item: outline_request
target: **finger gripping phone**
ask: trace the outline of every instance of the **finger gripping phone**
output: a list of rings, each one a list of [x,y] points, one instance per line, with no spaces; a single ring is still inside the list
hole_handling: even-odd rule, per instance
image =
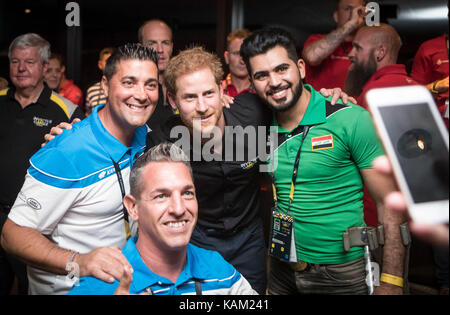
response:
[[[449,222],[449,142],[448,131],[444,124],[433,98],[427,89],[421,86],[408,86],[391,88],[373,89],[367,93],[366,99],[380,138],[392,165],[395,178],[407,202],[409,214],[414,221],[429,224]]]

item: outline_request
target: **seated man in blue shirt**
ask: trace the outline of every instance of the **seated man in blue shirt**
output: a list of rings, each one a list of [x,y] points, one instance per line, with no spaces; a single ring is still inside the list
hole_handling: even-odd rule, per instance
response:
[[[74,286],[68,294],[138,294],[142,293],[155,294],[226,294],[230,295],[243,294],[256,294],[246,279],[230,264],[225,261],[219,253],[199,248],[189,243],[198,215],[198,207],[190,164],[181,149],[170,143],[162,143],[147,152],[134,163],[130,176],[130,193],[124,197],[124,204],[130,216],[139,226],[139,237],[130,239],[122,251],[134,270],[125,270],[119,282],[107,283],[93,277],[82,277],[78,286]]]

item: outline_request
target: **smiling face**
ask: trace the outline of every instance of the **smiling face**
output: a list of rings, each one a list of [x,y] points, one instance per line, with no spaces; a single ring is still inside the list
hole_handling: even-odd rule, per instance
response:
[[[169,94],[169,100],[173,107],[178,109],[183,122],[191,131],[195,130],[201,132],[206,140],[214,128],[217,127],[223,131],[224,123],[223,110],[221,98],[223,94],[212,72],[209,68],[203,68],[187,74],[180,75],[176,80],[176,95]]]
[[[61,82],[62,76],[65,70],[65,67],[61,65],[58,59],[54,58],[53,58],[48,61],[50,62],[49,63],[47,69],[44,75],[45,80],[48,86],[53,90],[57,91],[59,87]]]
[[[289,57],[286,49],[280,46],[276,46],[263,54],[260,54],[250,58],[249,60],[253,85],[258,96],[275,111],[286,111],[294,106],[298,101],[302,93],[302,80],[305,75],[305,67],[304,63],[301,59],[296,63]]]
[[[191,174],[187,166],[182,163],[169,161],[171,162],[152,162],[145,166],[140,177],[140,184],[143,188],[137,198],[127,194],[124,200],[125,205],[129,212],[131,218],[139,224],[139,241],[145,244],[146,248],[150,248],[157,252],[176,251],[184,250],[189,242],[197,220],[198,212],[198,206],[195,194],[195,189]]]
[[[47,63],[43,64],[40,57],[39,51],[39,47],[27,47],[22,49],[18,48],[12,50],[10,61],[10,78],[15,87],[20,90],[31,88],[36,88],[42,84],[44,79],[44,73],[47,69]]]
[[[135,129],[145,124],[155,109],[158,99],[158,71],[154,62],[146,60],[129,59],[131,60],[121,60],[116,65],[116,71],[109,81],[103,75],[102,82],[102,86],[106,96],[108,97],[107,105],[99,113],[106,110],[109,117],[109,121],[102,121],[109,132],[116,137],[124,132],[129,132],[134,133]]]

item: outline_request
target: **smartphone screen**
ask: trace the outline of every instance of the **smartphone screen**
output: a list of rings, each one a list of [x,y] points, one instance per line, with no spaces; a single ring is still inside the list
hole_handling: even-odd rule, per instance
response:
[[[379,111],[392,144],[399,163],[410,191],[411,196],[415,203],[419,203],[445,200],[449,200],[449,154],[448,149],[429,108],[426,103],[418,103],[420,104],[383,106],[379,107]]]

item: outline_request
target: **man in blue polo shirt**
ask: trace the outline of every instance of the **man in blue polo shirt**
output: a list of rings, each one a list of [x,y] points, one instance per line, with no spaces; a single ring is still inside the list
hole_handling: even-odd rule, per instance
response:
[[[28,265],[29,289],[30,294],[63,294],[68,292],[73,284],[72,277],[92,275],[110,283],[122,275],[122,270],[130,265],[120,251],[126,242],[127,223],[124,219],[122,200],[128,189],[128,177],[132,163],[144,151],[147,129],[145,123],[153,112],[158,101],[158,74],[156,52],[140,44],[129,44],[121,47],[108,59],[102,83],[108,100],[105,106],[95,108],[93,114],[47,145],[32,157],[25,181],[6,222],[3,229],[1,243],[5,250],[25,261]]]
[[[163,142],[148,151],[136,161],[132,168],[130,176],[130,194],[125,196],[124,203],[131,218],[139,223],[139,237],[130,239],[123,251],[132,268],[125,268],[119,282],[108,283],[92,277],[81,278],[80,285],[72,288],[69,294],[137,294],[144,293],[160,295],[200,294],[255,294],[247,280],[230,264],[226,262],[218,252],[203,249],[189,243],[198,218],[198,206],[190,163],[181,149],[170,143]]]

